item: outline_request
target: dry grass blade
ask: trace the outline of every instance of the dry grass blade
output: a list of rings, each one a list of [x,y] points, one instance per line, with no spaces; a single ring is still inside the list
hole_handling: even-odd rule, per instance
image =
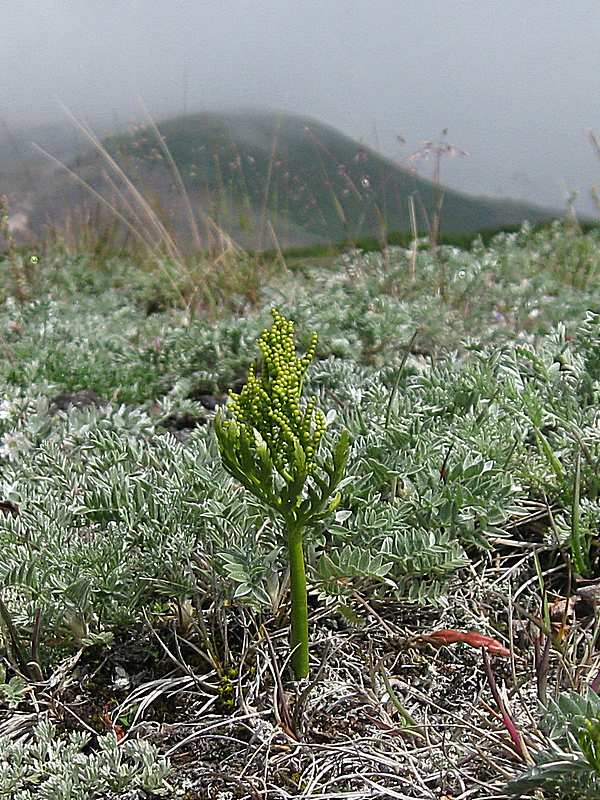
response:
[[[106,207],[134,236],[148,251],[152,257],[156,257],[156,245],[147,239],[142,229],[142,232],[134,225],[114,206],[106,200],[103,195],[92,187],[73,170],[57,158],[43,148],[33,142],[34,148],[51,160],[51,161],[64,170],[75,180],[94,196],[102,206]],[[165,270],[160,259],[156,259],[163,274],[164,274],[184,305],[186,304],[185,300],[176,281],[174,281],[169,271]]]
[[[219,305],[218,288],[227,293],[244,291],[246,287],[241,287],[238,264],[248,259],[243,249],[236,244],[231,236],[199,207],[198,212],[206,227],[208,239],[217,243],[210,256],[206,253],[190,197],[179,169],[158,127],[144,106],[149,126],[156,137],[185,208],[195,253],[192,265],[184,247],[179,244],[150,202],[94,133],[63,106],[65,112],[77,128],[92,145],[107,167],[105,182],[111,188],[116,202],[109,202],[102,192],[92,186],[71,168],[39,145],[33,145],[37,150],[62,169],[81,186],[127,230],[142,247],[151,265],[166,278],[181,304],[189,313],[193,312],[199,300],[213,310]],[[172,263],[174,270],[163,263],[163,253]]]
[[[189,196],[182,178],[181,173],[177,166],[169,149],[166,144],[164,139],[141,97],[140,96],[139,101],[143,109],[149,125],[155,135],[157,142],[167,161],[185,204],[187,215],[195,246],[199,253],[203,248],[202,241],[195,216],[192,208]]]

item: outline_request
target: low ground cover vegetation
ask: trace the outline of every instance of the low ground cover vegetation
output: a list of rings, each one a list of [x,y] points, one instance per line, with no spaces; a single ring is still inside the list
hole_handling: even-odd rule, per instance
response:
[[[600,795],[597,590],[600,471],[600,236],[557,223],[547,229],[499,235],[487,246],[389,249],[383,253],[348,252],[328,265],[281,267],[253,299],[229,295],[219,314],[187,305],[169,285],[123,259],[12,251],[1,263],[0,290],[0,623],[1,637],[0,798],[141,797],[358,797],[473,798],[520,796],[595,797]],[[78,766],[48,771],[49,760]]]

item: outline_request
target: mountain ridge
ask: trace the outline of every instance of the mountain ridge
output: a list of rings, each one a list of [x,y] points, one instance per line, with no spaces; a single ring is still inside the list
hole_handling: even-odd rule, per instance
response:
[[[330,126],[305,115],[247,109],[227,112],[207,111],[173,117],[154,124],[140,125],[102,140],[107,152],[121,164],[132,180],[166,212],[169,224],[180,238],[189,236],[184,200],[168,162],[173,158],[193,209],[199,212],[200,224],[207,231],[221,229],[243,246],[255,249],[270,249],[275,242],[284,247],[355,239],[411,230],[409,198],[414,197],[419,232],[424,235],[433,217],[436,200],[435,184]],[[463,233],[518,224],[526,220],[534,224],[556,218],[557,212],[520,201],[486,196],[471,196],[443,186],[442,232]],[[36,229],[48,221],[58,225],[69,209],[89,204],[89,195],[69,177],[57,175],[29,212]],[[114,180],[106,180],[106,163],[98,151],[90,149],[67,164],[105,198],[114,193]]]

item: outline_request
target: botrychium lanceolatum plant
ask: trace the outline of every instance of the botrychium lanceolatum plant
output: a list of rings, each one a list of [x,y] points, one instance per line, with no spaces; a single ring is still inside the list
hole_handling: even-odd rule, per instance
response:
[[[218,414],[214,424],[224,467],[264,504],[275,511],[283,520],[286,537],[290,571],[291,617],[290,645],[292,669],[297,680],[308,675],[309,663],[307,589],[303,546],[305,530],[322,520],[336,508],[340,500],[339,488],[344,475],[348,456],[349,438],[347,431],[342,432],[335,445],[327,449],[321,447],[326,429],[326,419],[315,398],[302,400],[303,379],[316,354],[317,334],[313,335],[306,353],[301,358],[296,355],[293,323],[274,309],[272,326],[261,334],[257,341],[263,358],[259,374],[251,366],[246,383],[239,394],[232,393],[226,412]]]

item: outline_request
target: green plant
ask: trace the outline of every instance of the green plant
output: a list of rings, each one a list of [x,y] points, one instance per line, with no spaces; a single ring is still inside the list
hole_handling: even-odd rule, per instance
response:
[[[305,374],[316,353],[317,337],[314,333],[306,354],[300,358],[296,356],[293,323],[273,309],[273,326],[261,334],[258,342],[263,358],[263,370],[258,378],[250,367],[246,384],[239,395],[233,395],[230,407],[231,419],[219,414],[215,426],[223,463],[227,470],[263,503],[282,517],[286,531],[290,573],[292,666],[296,678],[306,677],[309,669],[307,592],[303,545],[303,536],[306,529],[324,519],[340,502],[339,492],[330,500],[341,484],[348,456],[349,438],[344,431],[326,458],[320,457],[319,450],[326,428],[326,420],[314,397],[301,405],[302,386]]]
[[[581,486],[581,457],[578,452],[575,462],[575,471],[573,487],[573,497],[571,515],[571,528],[569,540],[570,547],[575,569],[579,575],[584,577],[588,575],[590,571],[590,551],[591,537],[586,535],[581,529],[581,500],[580,496]]]
[[[549,703],[542,721],[542,727],[548,738],[548,747],[535,755],[535,765],[508,785],[510,793],[519,796],[532,793],[537,789],[542,789],[547,795],[565,800],[596,800],[600,795],[600,698],[591,689],[583,695],[573,691],[561,694],[557,700]]]
[[[90,752],[88,748],[90,738],[88,734],[72,731],[68,736],[60,737],[54,725],[42,721],[35,729],[31,740],[14,742],[7,738],[0,738],[0,797],[9,800],[97,800],[107,797],[107,792],[120,792],[137,788],[161,794],[168,788],[165,780],[170,771],[169,762],[163,757],[158,755],[152,745],[144,741],[130,741],[120,745],[112,733],[99,738],[95,749]]]

